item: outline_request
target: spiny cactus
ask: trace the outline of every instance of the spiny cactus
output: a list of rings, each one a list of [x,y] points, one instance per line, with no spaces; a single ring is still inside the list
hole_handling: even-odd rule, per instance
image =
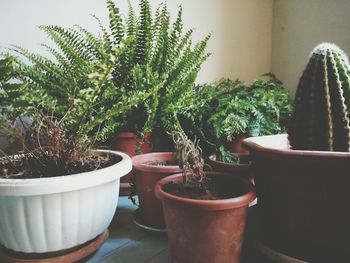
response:
[[[346,152],[350,151],[350,68],[348,59],[344,52],[334,44],[322,43],[315,47],[310,56],[308,64],[300,80],[296,94],[295,101],[295,107],[288,133],[291,146],[293,149],[304,150],[338,151]]]

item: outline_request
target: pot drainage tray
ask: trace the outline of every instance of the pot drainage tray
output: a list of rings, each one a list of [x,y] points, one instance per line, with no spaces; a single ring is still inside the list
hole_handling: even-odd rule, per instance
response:
[[[168,231],[164,228],[159,228],[145,224],[142,218],[141,212],[140,211],[138,207],[133,213],[133,220],[136,225],[144,229],[159,232],[165,232]]]
[[[56,252],[40,253],[25,253],[15,252],[7,249],[3,247],[0,247],[0,262],[3,263],[59,263],[76,262],[81,260],[89,256],[98,250],[107,239],[109,234],[107,229],[105,231],[94,239],[74,248],[60,251]]]

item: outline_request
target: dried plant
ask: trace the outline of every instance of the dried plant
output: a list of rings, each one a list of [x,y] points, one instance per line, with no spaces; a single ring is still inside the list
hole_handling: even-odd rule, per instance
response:
[[[11,122],[3,123],[2,131],[6,130],[8,134],[12,134],[13,138],[17,141],[18,155],[9,155],[2,151],[0,153],[2,155],[0,169],[0,177],[9,178],[33,178],[51,176],[58,176],[94,170],[107,166],[111,158],[108,156],[101,156],[95,155],[86,150],[87,145],[86,142],[73,139],[74,136],[71,135],[62,128],[64,118],[60,119],[46,115],[39,111],[36,111],[34,121],[29,124],[24,122],[20,117],[16,121],[21,123],[22,129],[15,128]]]
[[[175,144],[177,157],[180,169],[183,169],[183,184],[189,186],[189,188],[198,188],[199,192],[204,192],[211,199],[216,199],[212,194],[210,190],[209,184],[210,180],[206,175],[204,171],[204,160],[202,157],[202,152],[199,146],[199,141],[197,140],[191,141],[186,135],[183,131],[172,132],[172,136]]]

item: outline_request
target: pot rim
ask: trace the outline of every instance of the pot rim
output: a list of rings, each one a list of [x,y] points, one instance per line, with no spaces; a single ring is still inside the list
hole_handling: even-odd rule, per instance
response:
[[[52,177],[12,179],[0,178],[0,196],[25,196],[34,195],[53,194],[63,192],[67,192],[105,184],[118,179],[130,172],[132,168],[131,159],[128,155],[122,152],[109,150],[99,150],[92,150],[97,153],[106,153],[120,156],[122,159],[118,162],[107,167],[96,170],[74,174]]]
[[[134,132],[128,131],[121,131],[116,134],[116,138],[133,138],[137,139],[139,138]],[[151,137],[152,133],[153,132],[143,132],[144,136],[147,138]]]
[[[157,161],[176,161],[177,159],[176,154],[172,152],[151,152],[153,153],[142,154],[134,156],[132,158],[133,167],[135,170],[149,172],[165,173],[169,174],[178,173],[182,172],[182,169],[177,165],[171,165],[165,166],[153,165],[148,162]]]
[[[247,206],[256,198],[254,186],[248,181],[238,176],[227,173],[217,172],[206,172],[207,175],[220,176],[227,176],[234,177],[238,181],[248,186],[248,191],[244,194],[240,196],[232,198],[216,200],[204,200],[192,199],[178,196],[165,192],[162,188],[162,186],[172,181],[178,181],[182,180],[182,174],[175,174],[164,178],[158,181],[155,187],[155,194],[157,198],[163,201],[167,201],[171,202],[180,203],[184,205],[191,206],[197,209],[204,210],[212,211],[219,210],[225,210]]]
[[[299,150],[295,150],[291,149],[289,143],[288,138],[288,134],[278,134],[276,135],[270,135],[264,136],[250,137],[244,140],[243,143],[244,148],[248,149],[251,153],[265,154],[277,156],[282,156],[290,158],[296,158],[305,157],[316,158],[314,157],[327,158],[331,157],[334,158],[350,158],[350,152],[323,151]]]
[[[216,154],[211,154],[208,159],[209,161],[210,162],[215,163],[226,166],[233,167],[237,169],[249,169],[251,167],[251,163],[247,164],[239,164],[229,163],[217,160],[216,157],[217,157]],[[247,157],[251,155],[248,153],[233,153],[231,152],[232,155],[241,155],[245,157]]]

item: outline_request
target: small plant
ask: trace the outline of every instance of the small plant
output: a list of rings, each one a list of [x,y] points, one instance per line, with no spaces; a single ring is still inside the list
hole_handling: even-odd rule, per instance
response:
[[[348,59],[344,52],[334,44],[322,43],[314,48],[311,53],[309,61],[299,83],[295,99],[295,108],[292,116],[291,125],[288,131],[290,143],[293,149],[302,150],[341,151],[347,152],[350,151],[350,121],[349,117],[350,101],[350,68]]]
[[[213,153],[217,154],[219,159],[228,162],[235,162],[227,148],[227,145],[240,135],[245,134],[249,136],[254,136],[280,133],[284,131],[288,120],[291,109],[288,93],[284,90],[281,82],[271,74],[266,79],[262,78],[255,80],[250,87],[238,80],[223,79],[217,82],[211,84],[207,84],[197,87],[188,106],[176,109],[172,112],[177,112],[177,116],[179,124],[190,138],[200,138],[202,148],[206,157]]]
[[[283,88],[282,83],[273,76],[269,79],[265,79],[261,78],[254,81],[251,86],[246,86],[242,85],[228,96],[220,101],[216,110],[209,120],[209,123],[213,126],[216,137],[221,138],[229,142],[233,140],[237,135],[246,134],[250,136],[256,136],[280,133],[284,131],[290,111],[290,106],[288,94]]]
[[[74,174],[84,172],[90,171],[102,168],[112,164],[115,160],[111,160],[109,155],[94,155],[81,147],[86,147],[86,144],[79,144],[80,142],[73,139],[62,127],[64,119],[59,120],[37,111],[36,115],[31,115],[33,121],[30,125],[23,123],[23,130],[12,129],[2,125],[3,130],[8,129],[8,134],[17,139],[18,155],[8,155],[3,152],[0,161],[0,178],[29,178],[50,177]]]
[[[183,182],[180,184],[170,184],[165,186],[164,189],[166,191],[175,191],[179,195],[185,196],[196,199],[206,199],[210,200],[219,199],[220,197],[216,190],[217,190],[210,180],[206,175],[204,171],[204,160],[202,156],[202,152],[196,139],[193,143],[182,130],[177,132],[173,132],[172,135],[175,145],[178,162],[181,169],[183,169]]]
[[[184,183],[189,184],[199,184],[202,189],[206,188],[205,184],[207,179],[204,172],[204,160],[202,157],[202,153],[196,140],[193,142],[187,138],[184,132],[175,132],[172,134],[175,145],[177,157],[179,164],[179,168],[183,169],[184,177]]]
[[[4,104],[1,105],[0,130],[1,135],[9,137],[16,143],[18,155],[13,157],[2,151],[3,158],[1,164],[1,176],[5,177],[14,176],[26,178],[31,177],[41,177],[47,174],[55,176],[95,169],[109,163],[108,158],[95,158],[89,151],[94,142],[93,137],[88,135],[100,122],[110,118],[109,114],[99,115],[95,110],[99,102],[98,98],[105,85],[110,81],[110,65],[114,60],[114,55],[111,54],[109,59],[91,77],[92,86],[89,95],[84,95],[86,99],[71,103],[62,117],[56,117],[55,112],[49,112],[36,100],[31,100],[30,92],[33,87],[32,83],[22,83],[14,84],[10,81],[16,81],[18,71],[15,66],[13,57],[7,56],[0,61],[2,71],[9,73],[1,80],[1,98],[4,98]],[[118,111],[123,111],[123,106],[118,107]]]

